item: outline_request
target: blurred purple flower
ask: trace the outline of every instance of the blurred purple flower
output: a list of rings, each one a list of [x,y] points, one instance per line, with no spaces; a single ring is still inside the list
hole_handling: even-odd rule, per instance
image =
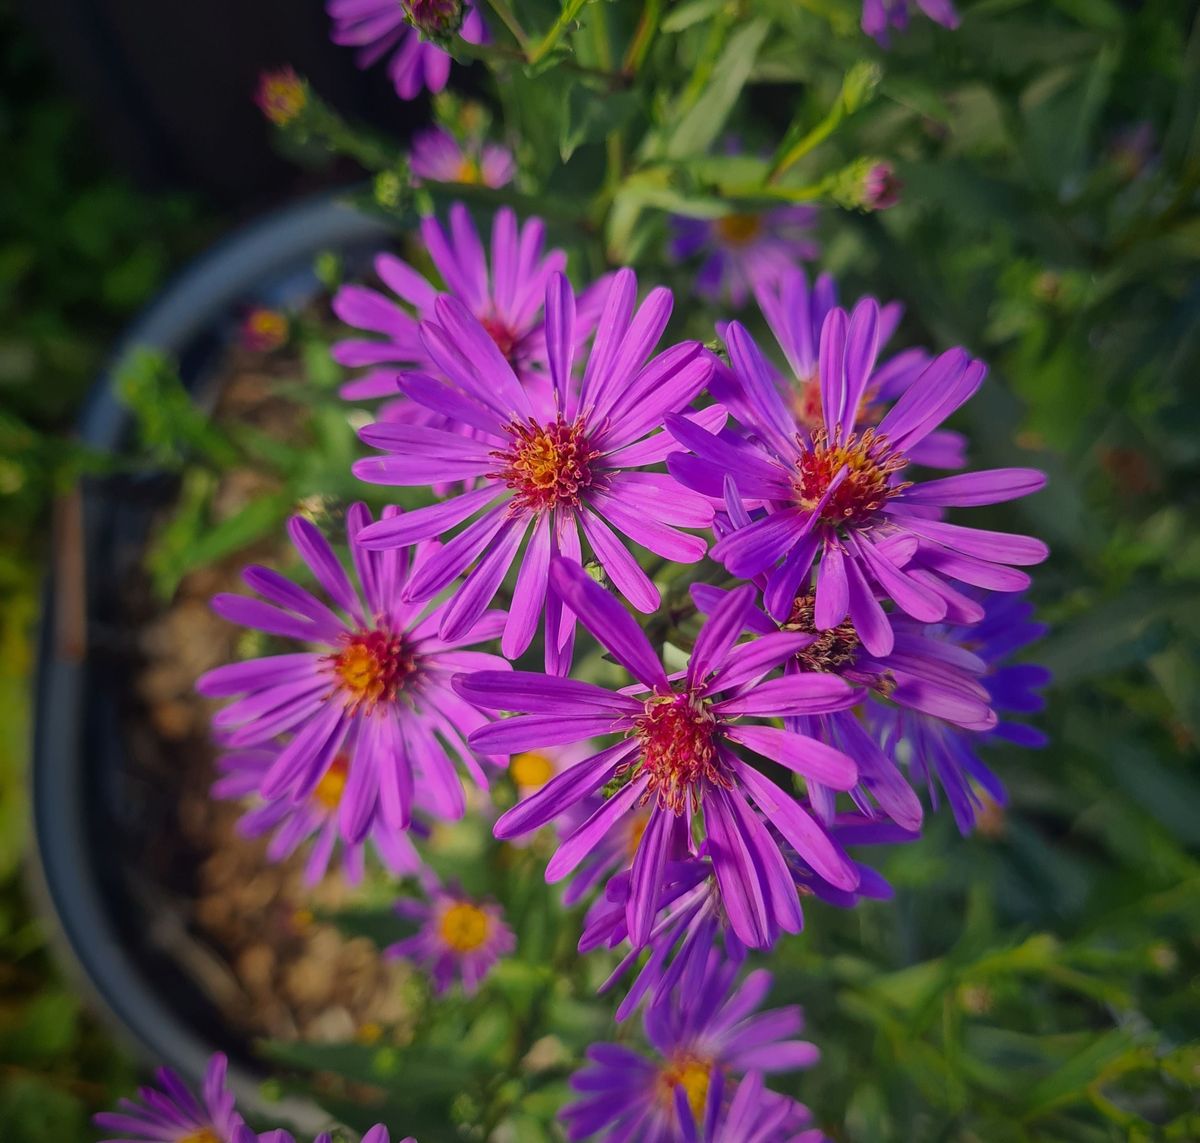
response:
[[[138,1102],[121,1098],[116,1111],[97,1113],[93,1121],[100,1130],[117,1132],[119,1137],[106,1143],[253,1143],[255,1137],[236,1110],[234,1097],[227,1087],[227,1058],[217,1052],[210,1058],[202,1086],[202,1102],[197,1100],[175,1071],[164,1066],[155,1072],[156,1087],[143,1087],[138,1090]]]
[[[450,8],[466,10],[459,33],[469,43],[484,43],[487,38],[486,28],[472,0],[451,4],[443,0],[328,0],[326,10],[333,22],[332,41],[338,45],[357,48],[356,58],[359,68],[367,68],[392,53],[386,69],[398,96],[406,100],[414,99],[425,90],[435,93],[444,89],[449,76],[451,57],[443,48],[425,39],[418,27],[427,26],[434,31],[448,17]]]
[[[595,1044],[586,1051],[588,1063],[571,1078],[571,1085],[582,1097],[559,1112],[571,1141],[595,1137],[605,1143],[665,1143],[698,1138],[697,1123],[705,1119],[714,1083],[748,1072],[784,1072],[813,1067],[821,1054],[812,1043],[792,1038],[804,1028],[801,1010],[794,1005],[755,1015],[770,988],[772,976],[764,970],[752,971],[739,986],[733,987],[740,966],[724,960],[718,950],[712,949],[694,990],[678,990],[645,1010],[644,1031],[658,1058],[651,1059],[620,1043]],[[773,1093],[765,1093],[759,1110],[784,1108],[781,1118],[794,1133],[812,1118],[805,1106]]]
[[[402,898],[393,906],[398,915],[421,925],[418,934],[387,947],[384,956],[407,959],[419,965],[429,973],[437,993],[443,993],[458,979],[468,994],[473,994],[500,958],[513,952],[517,944],[513,931],[505,924],[500,907],[495,902],[472,900],[455,888],[432,888],[428,902]]]
[[[513,180],[516,168],[511,151],[498,144],[473,140],[465,146],[448,131],[436,125],[414,135],[410,156],[410,167],[415,181],[427,180],[445,183],[475,184],[493,188],[503,187]]]
[[[902,32],[908,27],[910,0],[863,0],[861,24],[863,31],[885,48],[889,46],[891,29]],[[950,0],[915,0],[917,7],[931,20],[950,29],[958,28],[959,16]]]
[[[984,734],[974,733],[932,712],[872,702],[868,706],[869,723],[887,751],[894,754],[903,743],[914,776],[929,788],[933,807],[937,809],[937,786],[942,787],[960,832],[971,832],[984,805],[975,784],[997,805],[1003,807],[1008,801],[1004,786],[978,755],[978,747],[999,738],[1027,749],[1044,747],[1048,741],[1043,733],[1023,723],[1006,720],[1003,715],[1028,715],[1040,711],[1045,703],[1039,692],[1052,680],[1048,669],[1035,664],[1005,662],[1010,656],[1043,637],[1047,626],[1032,619],[1033,606],[1021,596],[989,594],[983,598],[983,619],[975,625],[948,625],[930,632],[931,639],[940,641],[948,654],[973,655],[984,662],[988,672],[980,679],[988,694],[988,702],[1003,719]]]
[[[348,780],[350,760],[355,752],[356,726],[351,731],[343,750],[336,755],[308,798],[297,802],[287,792],[271,799],[259,799],[238,821],[239,834],[251,838],[272,833],[266,852],[269,861],[282,861],[311,840],[314,844],[303,874],[306,885],[316,885],[324,876],[333,857],[340,852],[340,867],[349,885],[359,884],[364,872],[364,850],[369,846],[389,872],[398,877],[416,873],[423,864],[407,833],[386,829],[378,818],[362,841],[352,842],[340,837],[339,810]],[[211,793],[215,799],[255,798],[279,752],[279,748],[233,751],[219,756],[217,764],[222,776],[214,783]],[[413,823],[412,832],[428,832],[417,822]],[[419,806],[423,791],[417,790],[414,798]]]
[[[783,206],[755,214],[732,214],[713,219],[672,218],[673,238],[670,245],[670,254],[679,261],[702,255],[704,259],[697,274],[696,289],[700,295],[714,300],[727,299],[736,307],[742,306],[757,287],[778,283],[798,260],[810,260],[818,257],[820,247],[810,233],[818,212],[812,206]]]

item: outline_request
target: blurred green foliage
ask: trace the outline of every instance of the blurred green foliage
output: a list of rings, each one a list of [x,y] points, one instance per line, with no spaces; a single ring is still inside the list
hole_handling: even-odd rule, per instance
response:
[[[68,491],[80,475],[103,463],[71,442],[67,433],[84,393],[130,315],[147,299],[184,252],[205,239],[189,203],[180,196],[147,196],[113,173],[94,148],[89,125],[76,107],[60,93],[39,48],[19,24],[11,0],[0,0],[0,257],[0,1136],[8,1143],[69,1143],[89,1137],[88,1117],[131,1086],[132,1070],[87,1016],[73,988],[59,977],[21,887],[19,864],[28,839],[25,775],[31,731],[32,643],[54,498]]]

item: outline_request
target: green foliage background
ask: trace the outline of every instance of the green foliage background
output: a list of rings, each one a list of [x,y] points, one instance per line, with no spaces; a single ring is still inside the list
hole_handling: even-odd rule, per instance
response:
[[[967,345],[992,364],[992,379],[966,413],[975,461],[1046,466],[1052,484],[1013,520],[1049,539],[1054,553],[1033,594],[1052,631],[1036,658],[1052,667],[1045,752],[993,751],[1014,802],[995,828],[961,840],[946,819],[884,862],[897,899],[844,914],[811,906],[807,932],[776,954],[776,1001],[800,1000],[825,1060],[794,1085],[829,1132],[842,1140],[1091,1141],[1199,1138],[1200,786],[1195,763],[1200,717],[1200,25],[1194,5],[1172,0],[978,0],[953,35],[918,20],[885,57],[858,34],[853,0],[692,0],[676,4],[564,4],[573,20],[534,64],[509,69],[504,120],[518,131],[525,182],[514,191],[475,197],[545,214],[583,272],[628,257],[688,298],[686,273],[660,262],[666,210],[704,216],[740,199],[761,204],[765,165],[794,156],[785,196],[826,200],[825,261],[850,297],[865,290],[909,306],[903,336],[914,342]],[[13,879],[19,846],[31,624],[49,501],[95,459],[76,455],[63,434],[85,384],[122,320],[207,226],[182,203],[142,197],[79,152],[79,119],[61,99],[43,98],[32,121],[6,93],[45,81],[21,38],[6,35],[0,157],[17,176],[0,185],[1,218],[19,220],[0,240],[0,590],[3,594],[3,907],[0,911],[0,1122],[13,1140],[82,1138],[82,1114],[127,1081],[48,964]],[[522,948],[478,1000],[445,1003],[410,1048],[275,1049],[282,1062],[348,1074],[393,1093],[396,1121],[429,1142],[463,1136],[445,1124],[507,1123],[521,1141],[548,1139],[574,1052],[611,1032],[605,1013],[583,1003],[598,972],[570,956],[576,916],[547,929],[532,855],[504,868],[493,885],[521,927]],[[227,462],[182,410],[169,434],[197,494],[157,555],[156,578],[165,592],[196,556],[193,542],[209,532],[203,477]],[[300,145],[340,146],[377,174],[374,207],[409,225],[414,203],[394,192],[404,164],[394,149],[328,118],[308,118]],[[230,547],[271,530],[292,500],[319,490],[344,466],[328,400],[317,462],[278,458],[290,496],[228,529]],[[875,154],[891,159],[905,183],[905,203],[879,216],[837,211],[856,163]],[[613,41],[635,48],[637,15],[650,9],[658,31],[642,58],[653,81],[611,84]],[[171,383],[144,361],[126,391],[146,427]],[[485,836],[468,837],[434,859],[463,876],[494,855]],[[536,1033],[552,1032],[565,1055],[532,1077],[522,1068]],[[544,46],[559,25],[557,3],[515,5]],[[1155,141],[1145,157],[1122,151],[1123,133],[1145,121]],[[734,129],[771,160],[723,155],[720,140]],[[353,1126],[365,1112],[332,1094],[328,1105]],[[680,333],[710,334],[682,305]],[[314,379],[328,397],[331,380],[312,354]],[[344,924],[379,924],[371,911]]]

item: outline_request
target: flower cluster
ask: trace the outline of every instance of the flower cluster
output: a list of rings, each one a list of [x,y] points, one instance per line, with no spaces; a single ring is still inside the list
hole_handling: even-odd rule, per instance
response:
[[[222,756],[218,795],[255,798],[243,831],[272,834],[273,857],[315,837],[308,875],[319,878],[338,846],[350,876],[358,876],[368,842],[394,873],[418,873],[426,895],[396,907],[419,931],[387,951],[426,967],[439,993],[459,979],[469,993],[517,943],[495,902],[473,899],[422,870],[410,834],[465,813],[464,774],[486,791],[491,767],[505,767],[518,797],[493,823],[497,840],[516,842],[555,826],[545,879],[566,882],[566,903],[592,898],[579,949],[621,951],[606,989],[627,980],[619,1020],[640,1009],[659,1063],[614,1045],[596,1045],[574,1083],[583,1098],[563,1113],[571,1139],[807,1140],[800,1105],[763,1093],[763,1071],[811,1064],[816,1050],[786,1038],[800,1026],[798,1012],[751,1017],[769,982],[761,972],[735,983],[748,954],[801,931],[805,896],[843,907],[891,893],[885,881],[848,850],[911,841],[942,797],[965,832],[984,802],[1005,796],[979,749],[996,739],[1039,746],[1037,733],[1008,718],[1037,710],[1046,672],[1007,660],[1041,633],[1021,595],[1047,549],[1037,538],[978,528],[951,513],[1015,500],[1041,488],[1043,474],[1023,467],[966,472],[966,440],[943,425],[983,384],[987,368],[963,349],[883,351],[903,313],[868,296],[844,308],[828,275],[811,282],[795,260],[816,253],[734,230],[730,218],[706,226],[740,254],[703,274],[701,285],[757,301],[774,347],[737,320],[717,325],[720,348],[668,336],[674,298],[622,268],[577,291],[561,251],[544,252],[544,224],[497,211],[488,251],[464,205],[453,206],[447,226],[426,218],[420,233],[438,280],[387,253],[374,266],[385,289],[345,285],[333,303],[338,316],[367,335],[334,346],[340,364],[367,371],[342,389],[347,400],[386,399],[359,436],[375,452],[352,465],[366,485],[421,490],[415,507],[345,513],[351,578],[317,525],[297,516],[289,525],[292,544],[324,598],[264,567],[244,573],[257,598],[217,596],[221,615],[300,648],[214,670],[199,680],[202,694],[231,701],[213,717]],[[611,663],[590,671],[575,648],[581,628]]]

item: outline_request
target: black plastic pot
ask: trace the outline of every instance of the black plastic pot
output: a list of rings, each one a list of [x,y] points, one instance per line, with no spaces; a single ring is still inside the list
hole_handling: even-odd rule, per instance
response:
[[[169,1064],[195,1080],[213,1050],[231,1054],[234,1086],[248,1106],[255,1106],[257,1088],[246,1048],[230,1033],[196,984],[156,943],[150,930],[155,921],[139,911],[115,870],[116,837],[142,807],[131,803],[119,714],[131,680],[121,670],[121,587],[138,563],[152,518],[173,496],[172,480],[147,475],[88,481],[65,504],[56,523],[54,567],[46,585],[37,685],[32,796],[34,827],[33,880],[67,963],[97,1007],[147,1062]],[[234,234],[183,272],[128,332],[88,400],[78,429],[83,442],[95,449],[117,452],[129,446],[131,418],[113,393],[119,362],[136,347],[163,350],[179,362],[184,383],[202,400],[246,304],[301,304],[320,290],[312,268],[317,253],[333,249],[351,264],[363,263],[389,234],[383,224],[327,197],[285,209]],[[309,1105],[293,1100],[270,1108],[273,1116],[309,1128],[318,1112]]]

